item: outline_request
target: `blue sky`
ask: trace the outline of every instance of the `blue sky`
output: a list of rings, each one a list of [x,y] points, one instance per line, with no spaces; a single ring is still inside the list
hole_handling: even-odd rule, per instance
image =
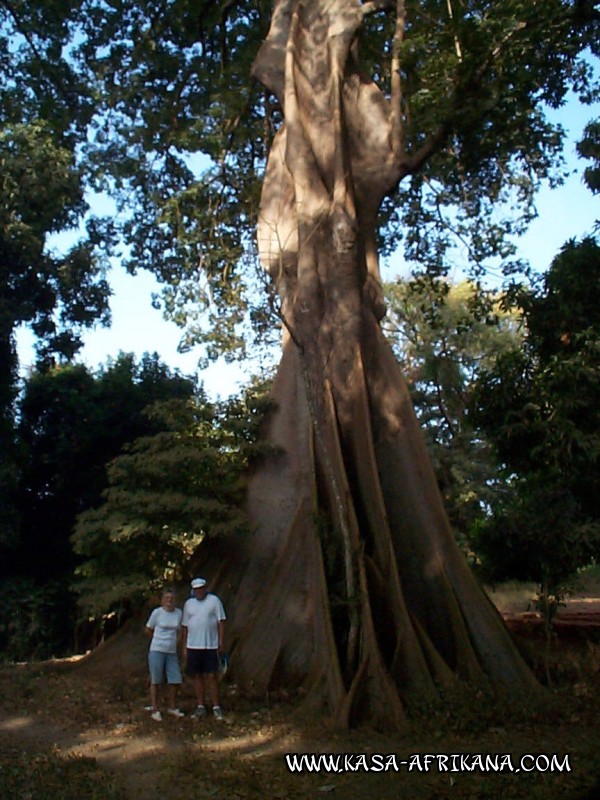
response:
[[[92,369],[122,351],[135,353],[138,359],[146,352],[158,352],[164,362],[186,374],[196,374],[198,360],[202,354],[199,347],[183,355],[176,350],[182,333],[175,324],[163,320],[161,312],[153,308],[151,303],[152,293],[160,292],[160,287],[151,274],[143,272],[131,277],[116,263],[108,278],[114,294],[111,300],[112,324],[109,329],[97,328],[85,335],[80,359]],[[576,163],[575,145],[587,121],[594,116],[600,116],[600,106],[583,108],[573,100],[557,116],[569,133],[566,155],[568,163],[574,171],[562,187],[552,190],[543,187],[538,198],[538,217],[532,224],[527,234],[518,240],[519,256],[526,259],[539,271],[545,270],[564,243],[570,238],[578,238],[592,231],[595,221],[599,219],[598,200],[581,182],[585,162]],[[226,397],[235,392],[249,377],[239,365],[216,364],[201,372],[200,377],[210,395]],[[33,363],[33,338],[26,329],[18,332],[17,342],[22,371]],[[406,272],[400,255],[392,257],[384,267],[384,280],[390,280]]]

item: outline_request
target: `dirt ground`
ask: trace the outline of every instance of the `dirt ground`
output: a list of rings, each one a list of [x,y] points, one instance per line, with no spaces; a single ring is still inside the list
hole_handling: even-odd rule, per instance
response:
[[[361,798],[433,800],[502,800],[510,798],[584,800],[600,800],[600,636],[594,627],[566,633],[552,641],[549,656],[553,683],[542,702],[513,709],[474,695],[451,700],[415,715],[407,732],[389,736],[364,728],[344,734],[332,729],[325,719],[305,718],[299,711],[301,697],[271,696],[258,700],[240,696],[234,685],[223,683],[226,722],[190,719],[194,704],[192,686],[185,682],[179,700],[186,717],[177,719],[164,715],[163,723],[154,722],[144,709],[148,697],[142,638],[134,634],[122,634],[119,646],[105,649],[110,658],[80,659],[0,666],[0,797],[4,800],[51,800],[76,797],[80,800],[154,800],[161,797],[182,800],[269,798]],[[289,772],[285,754],[340,754],[341,771]],[[520,633],[517,641],[537,673],[545,674],[545,642],[535,630]],[[505,771],[466,770],[475,754],[504,756]],[[527,771],[534,761],[527,758],[520,772],[510,771],[507,753],[516,771],[522,755],[543,756],[537,763],[543,769]],[[451,755],[445,772],[434,758],[424,770],[427,755]],[[546,765],[555,753],[564,770],[552,773]],[[600,618],[600,602],[591,611]]]

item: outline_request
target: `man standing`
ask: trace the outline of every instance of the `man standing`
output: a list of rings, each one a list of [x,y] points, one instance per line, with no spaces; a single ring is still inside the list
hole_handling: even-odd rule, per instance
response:
[[[191,716],[197,718],[206,716],[205,697],[207,692],[211,701],[215,718],[220,721],[224,718],[219,699],[219,688],[217,678],[219,666],[219,657],[224,649],[224,629],[226,617],[222,603],[217,596],[207,591],[206,582],[203,578],[194,578],[191,583],[193,596],[185,602],[183,610],[182,628],[183,638],[182,642],[186,660],[187,672],[193,679],[197,708]]]

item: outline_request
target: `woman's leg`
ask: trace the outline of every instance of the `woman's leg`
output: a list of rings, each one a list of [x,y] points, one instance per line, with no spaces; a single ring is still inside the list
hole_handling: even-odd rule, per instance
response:
[[[158,688],[157,684],[151,683],[150,686],[150,699],[153,710],[158,710]]]

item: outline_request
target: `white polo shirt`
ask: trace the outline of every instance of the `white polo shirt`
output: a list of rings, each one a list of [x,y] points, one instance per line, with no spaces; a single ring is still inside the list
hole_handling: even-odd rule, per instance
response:
[[[218,649],[218,623],[226,619],[224,608],[219,598],[215,594],[207,593],[203,600],[199,600],[194,597],[190,598],[184,603],[182,625],[187,627],[188,631],[187,638],[187,649]]]

